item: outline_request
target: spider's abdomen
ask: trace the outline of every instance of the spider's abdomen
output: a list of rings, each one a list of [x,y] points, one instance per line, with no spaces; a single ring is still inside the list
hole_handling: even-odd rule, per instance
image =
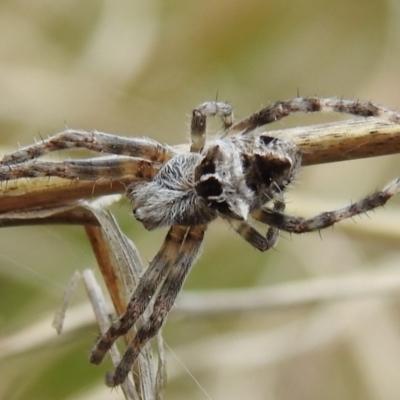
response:
[[[140,183],[131,185],[128,191],[127,196],[134,201],[134,216],[149,230],[164,226],[180,225],[191,226],[208,223],[217,217],[215,210],[208,208],[205,200],[197,195],[194,186],[194,170],[203,157],[197,153],[187,153],[175,156],[162,166],[160,170],[151,182]]]

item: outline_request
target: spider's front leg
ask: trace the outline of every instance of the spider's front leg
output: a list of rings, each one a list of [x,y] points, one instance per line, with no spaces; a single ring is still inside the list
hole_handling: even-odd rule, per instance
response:
[[[204,236],[205,226],[195,226],[189,228],[181,227],[177,227],[181,233],[185,233],[180,238],[182,245],[178,257],[174,260],[170,260],[171,265],[169,267],[159,293],[155,301],[152,313],[148,321],[138,331],[132,342],[129,345],[114,373],[107,374],[106,380],[106,384],[111,387],[117,386],[124,382],[138,356],[146,343],[158,333],[173,305],[186,277],[194,263],[200,251],[202,241]]]
[[[116,340],[130,330],[149,304],[160,283],[167,273],[169,268],[174,264],[178,256],[187,228],[178,226],[171,228],[166,237],[163,245],[142,276],[139,283],[128,304],[127,309],[123,315],[115,322],[111,326],[106,333],[99,338],[92,350],[89,358],[91,363],[100,364],[108,351]]]
[[[260,221],[284,231],[294,233],[302,233],[315,231],[323,229],[343,220],[367,212],[385,204],[391,197],[400,192],[400,177],[397,177],[382,189],[350,205],[337,210],[322,213],[316,216],[306,219],[301,217],[289,216],[275,210],[259,210],[255,213],[254,217]]]
[[[103,359],[105,355],[117,338],[127,333],[149,304],[160,283],[164,279],[162,286],[154,304],[153,311],[148,322],[139,329],[135,337],[128,347],[120,363],[114,373],[109,373],[106,378],[107,385],[114,387],[124,382],[138,356],[146,343],[157,334],[170,310],[192,265],[194,264],[200,249],[204,234],[205,226],[186,227],[180,226],[175,226],[170,229],[163,246],[143,275],[138,286],[133,294],[126,311],[109,329],[106,333],[99,338],[91,352],[90,361],[95,364],[99,364]]]

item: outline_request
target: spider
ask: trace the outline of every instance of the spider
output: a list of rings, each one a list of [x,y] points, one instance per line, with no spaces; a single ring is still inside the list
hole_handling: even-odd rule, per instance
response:
[[[292,233],[304,233],[323,229],[343,220],[383,205],[400,190],[400,176],[384,188],[344,208],[320,214],[308,219],[284,214],[285,204],[283,195],[299,172],[302,157],[300,149],[290,141],[269,136],[267,132],[261,132],[256,128],[276,121],[296,112],[304,113],[330,111],[365,117],[379,117],[398,124],[400,117],[397,113],[369,103],[331,98],[325,99],[312,97],[294,99],[276,103],[264,108],[239,122],[234,123],[232,106],[222,102],[205,102],[193,110],[190,127],[191,137],[190,151],[183,153],[148,138],[131,138],[116,136],[95,131],[90,133],[70,129],[47,139],[4,156],[0,164],[0,180],[4,181],[26,177],[55,176],[72,180],[116,179],[117,173],[121,171],[132,176],[132,181],[127,188],[126,195],[133,203],[133,215],[149,230],[165,226],[170,227],[162,247],[146,269],[127,306],[125,313],[111,325],[107,332],[99,337],[90,353],[90,363],[100,364],[115,341],[130,330],[155,296],[154,306],[149,320],[140,327],[127,349],[115,371],[106,375],[106,384],[113,387],[123,383],[145,344],[160,330],[191,268],[199,255],[204,234],[209,223],[219,217],[227,221],[241,237],[258,250],[265,251],[274,246],[278,239],[280,230]],[[118,155],[111,159],[70,160],[57,163],[38,161],[39,157],[47,153],[68,148],[81,148]],[[206,118],[217,115],[222,120],[223,132],[215,138],[206,141]],[[250,217],[269,226],[263,235],[251,225]]]

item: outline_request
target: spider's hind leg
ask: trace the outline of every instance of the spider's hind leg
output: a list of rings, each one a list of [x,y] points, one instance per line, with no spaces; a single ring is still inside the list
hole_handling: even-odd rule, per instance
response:
[[[399,123],[399,115],[395,112],[373,104],[368,102],[362,102],[354,100],[348,100],[333,98],[325,98],[309,97],[307,98],[297,98],[284,101],[280,101],[270,105],[253,114],[247,118],[232,125],[226,134],[228,135],[240,132],[244,134],[264,125],[278,121],[294,113],[305,113],[328,112],[344,113],[361,117],[378,117],[392,122]]]
[[[400,192],[400,177],[398,177],[387,184],[383,189],[372,194],[350,205],[343,208],[322,213],[310,218],[305,218],[287,215],[278,210],[259,210],[255,218],[262,222],[281,230],[293,233],[303,233],[321,230],[345,219],[353,217],[367,212],[383,205],[392,197]]]
[[[208,116],[218,116],[221,118],[225,132],[233,124],[233,109],[228,103],[213,101],[215,102],[207,102],[203,103],[193,110],[191,121],[191,137],[192,143],[190,151],[193,152],[199,152],[204,146],[206,139],[206,120]]]

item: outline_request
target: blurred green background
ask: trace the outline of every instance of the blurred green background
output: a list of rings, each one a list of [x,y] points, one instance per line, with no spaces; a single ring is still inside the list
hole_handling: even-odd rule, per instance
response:
[[[201,102],[217,98],[230,101],[239,119],[271,102],[301,96],[339,97],[369,100],[389,108],[400,109],[400,3],[396,0],[338,0],[334,1],[236,0],[200,1],[72,0],[1,0],[0,5],[0,140],[3,152],[70,127],[134,136],[148,136],[171,145],[188,140],[189,113]],[[394,297],[250,314],[224,318],[170,318],[164,329],[164,338],[180,362],[167,350],[169,377],[167,399],[243,399],[304,400],[335,399],[348,400],[398,399],[400,375],[400,315]],[[74,270],[92,267],[100,277],[82,227],[25,227],[0,230],[0,399],[122,399],[122,394],[103,386],[103,374],[110,366],[94,367],[86,359],[98,329],[92,319],[58,338],[49,321]],[[395,198],[386,208],[322,232],[322,240],[318,233],[299,236],[283,234],[276,250],[260,255],[219,220],[208,229],[203,255],[186,282],[185,291],[270,285],[322,276],[330,277],[361,271],[398,271],[400,256],[400,200]],[[378,188],[400,173],[400,156],[395,156],[304,168],[294,190],[287,194],[290,213],[309,215],[348,203]],[[146,264],[162,244],[164,231],[148,233],[132,219],[128,201],[112,208],[125,232],[135,241]],[[301,115],[276,123],[274,129],[334,120],[342,117]],[[76,309],[89,301],[81,287],[72,305]],[[74,325],[73,317],[67,318],[66,325]]]

